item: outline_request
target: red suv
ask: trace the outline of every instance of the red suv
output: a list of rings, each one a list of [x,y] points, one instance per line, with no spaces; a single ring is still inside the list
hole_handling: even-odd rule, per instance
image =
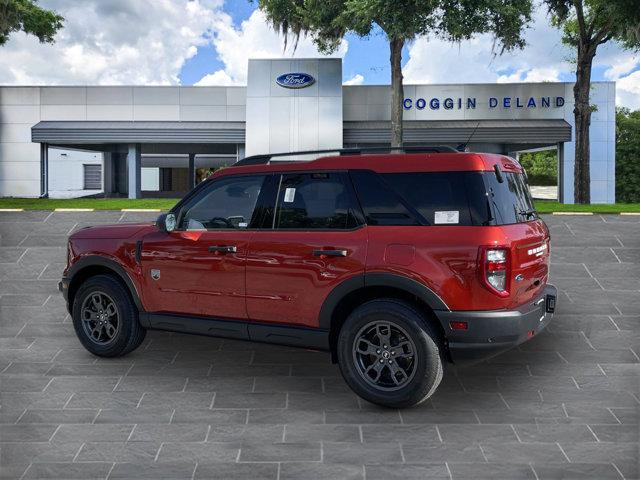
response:
[[[484,359],[514,347],[540,332],[550,320],[555,306],[556,288],[547,284],[549,268],[549,231],[533,208],[525,173],[517,162],[506,156],[436,150],[431,152],[382,154],[345,151],[308,162],[285,162],[278,155],[250,157],[211,175],[154,224],[124,224],[86,228],[71,235],[68,245],[68,264],[59,287],[66,297],[79,340],[93,354],[108,357],[124,355],[139,347],[148,328],[282,344],[330,351],[351,389],[370,402],[400,408],[417,404],[432,395],[442,378],[444,362],[462,363]]]

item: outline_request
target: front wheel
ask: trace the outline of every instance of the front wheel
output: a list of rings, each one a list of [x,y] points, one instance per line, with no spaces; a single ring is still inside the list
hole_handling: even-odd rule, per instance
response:
[[[80,287],[74,298],[72,314],[74,328],[80,341],[87,350],[96,355],[106,357],[113,357],[125,355],[138,347],[145,338],[146,331],[139,323],[137,309],[125,287],[113,277],[108,275],[99,275],[87,279]]]
[[[423,315],[407,303],[393,299],[380,299],[368,302],[355,309],[349,316],[341,328],[338,340],[337,351],[340,368],[344,379],[357,394],[366,400],[379,405],[397,408],[414,406],[429,398],[435,391],[443,377],[443,365],[437,336]]]

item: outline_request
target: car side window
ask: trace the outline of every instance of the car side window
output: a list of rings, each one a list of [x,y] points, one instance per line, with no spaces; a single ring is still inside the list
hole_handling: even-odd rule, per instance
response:
[[[338,172],[317,172],[309,173],[283,174],[277,200],[277,208],[274,223],[275,228],[280,229],[346,229],[355,228],[358,224],[358,207],[345,175]]]
[[[187,205],[183,209],[180,221],[180,229],[187,230],[247,229],[251,223],[257,200],[266,178],[264,175],[252,175],[250,176],[233,176],[214,181],[212,185],[195,198]]]

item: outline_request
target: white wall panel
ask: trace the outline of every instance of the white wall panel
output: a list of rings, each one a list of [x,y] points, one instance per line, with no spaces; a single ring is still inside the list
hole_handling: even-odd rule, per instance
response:
[[[133,121],[133,104],[127,104],[125,105],[87,105],[86,110],[87,121]]]
[[[180,105],[180,121],[227,121],[227,106],[205,105]]]
[[[0,104],[0,124],[5,123],[25,123],[34,124],[38,122],[40,117],[40,107],[36,105],[6,105]]]
[[[85,105],[87,100],[86,93],[86,87],[41,87],[40,99],[42,105]]]
[[[133,87],[133,103],[136,105],[177,105],[179,102],[179,87]]]
[[[40,87],[10,87],[0,87],[0,105],[40,105]]]
[[[41,115],[41,120],[56,121],[81,121],[86,120],[86,111],[87,107],[85,103],[81,105],[42,105],[40,109]]]
[[[134,120],[141,121],[178,121],[180,118],[180,107],[177,105],[134,105]]]
[[[226,88],[222,87],[181,87],[179,91],[180,95],[180,105],[215,105],[224,106],[227,102],[227,95]]]
[[[87,87],[87,105],[127,105],[133,103],[133,87],[123,86],[101,87]]]

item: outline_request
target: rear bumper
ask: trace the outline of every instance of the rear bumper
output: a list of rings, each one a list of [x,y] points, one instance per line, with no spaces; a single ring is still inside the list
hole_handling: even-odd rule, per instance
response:
[[[436,312],[439,320],[445,332],[452,361],[456,364],[471,364],[492,357],[510,349],[528,340],[543,330],[552,319],[558,290],[552,285],[547,285],[543,293],[533,301],[526,304],[515,310],[483,311],[442,311]],[[467,322],[467,330],[453,330],[450,322]]]

